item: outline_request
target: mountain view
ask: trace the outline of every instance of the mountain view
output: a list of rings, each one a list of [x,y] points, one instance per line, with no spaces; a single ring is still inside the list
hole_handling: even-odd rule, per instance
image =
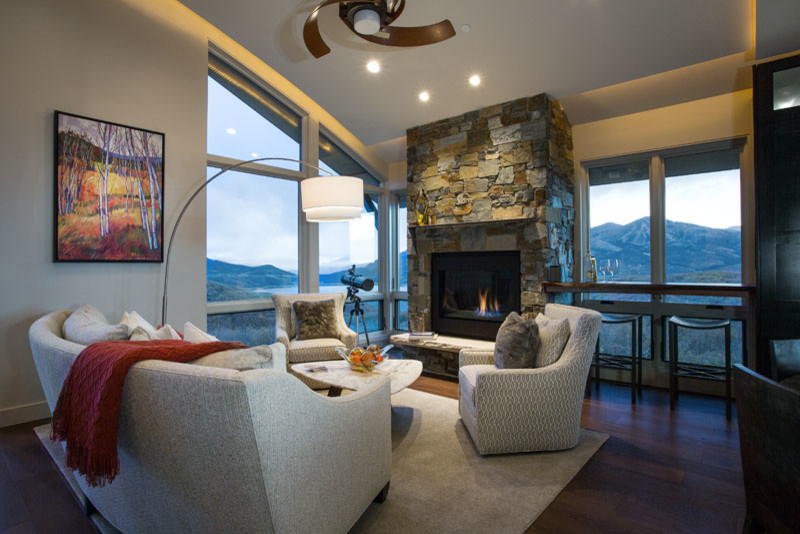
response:
[[[721,283],[738,283],[741,278],[741,231],[739,227],[720,229],[667,220],[666,225],[666,269],[668,280],[674,282]],[[609,223],[591,228],[591,250],[599,263],[609,259],[619,259],[621,269],[612,279],[629,281],[648,280],[650,271],[650,221],[648,216],[624,225]]]
[[[207,259],[207,301],[212,302],[268,298],[273,292],[297,292],[297,274],[270,265],[254,266],[244,266],[211,259]],[[344,292],[345,287],[340,280],[343,275],[347,273],[347,269],[343,269],[320,275],[320,287],[323,291],[327,288],[337,288]],[[378,281],[378,261],[357,266],[356,273]],[[407,254],[404,250],[399,257],[401,285],[407,284]]]

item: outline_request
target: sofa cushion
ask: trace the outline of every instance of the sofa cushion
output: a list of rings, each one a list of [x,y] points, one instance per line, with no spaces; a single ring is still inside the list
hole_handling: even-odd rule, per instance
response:
[[[63,327],[64,338],[71,342],[86,345],[102,341],[125,340],[129,338],[129,327],[124,324],[111,324],[99,310],[88,304],[84,304],[74,311],[65,321]]]
[[[467,365],[469,366],[464,366],[459,369],[459,394],[464,398],[469,400],[475,406],[475,390],[478,375],[485,372],[497,369],[494,365]]]
[[[538,326],[534,319],[525,319],[515,312],[511,312],[506,318],[498,331],[495,342],[494,359],[496,367],[501,369],[506,368],[510,369],[519,368],[533,368],[539,341]]]
[[[340,357],[335,350],[335,346],[345,348],[345,344],[340,340],[335,338],[321,338],[323,339],[301,340],[293,340],[289,342],[287,354],[290,364],[298,363],[331,360],[339,360]]]
[[[242,349],[236,349],[218,352],[200,358],[189,363],[196,365],[239,370],[262,369],[269,369],[273,368],[273,360],[271,347],[264,345]]]
[[[549,318],[540,313],[536,318],[536,322],[539,327],[539,336],[540,342],[535,361],[534,367],[539,368],[548,366],[558,361],[569,338],[571,332],[569,322],[567,318],[559,320]]]
[[[184,330],[183,332],[185,340],[194,343],[199,343],[217,341],[219,340],[212,335],[202,330],[190,322],[186,322],[184,325]]]
[[[295,314],[296,320],[295,328],[296,332],[296,339],[300,341],[327,338],[338,338],[338,333],[335,302],[333,299],[318,301],[296,301],[292,303],[292,307]]]

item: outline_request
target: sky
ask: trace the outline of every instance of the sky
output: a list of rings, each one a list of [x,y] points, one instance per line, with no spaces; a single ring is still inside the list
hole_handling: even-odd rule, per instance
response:
[[[208,186],[207,203],[207,256],[213,259],[249,266],[270,264],[291,272],[298,271],[298,183],[293,181],[230,171]],[[208,153],[244,160],[265,157],[299,158],[299,144],[263,118],[209,77]],[[340,270],[353,264],[367,264],[378,258],[378,231],[375,224],[375,215],[363,210],[361,219],[344,222],[319,224],[320,270],[323,274]],[[292,163],[264,161],[265,164],[297,170],[298,166]],[[336,174],[332,169],[321,163],[320,167]],[[209,169],[209,177],[216,173],[218,169]]]
[[[741,225],[740,180],[739,169],[665,178],[665,214],[667,220],[690,223],[713,228],[727,228]],[[590,191],[590,225],[594,227],[610,222],[623,225],[649,215],[649,181],[639,181],[597,186],[591,186]]]

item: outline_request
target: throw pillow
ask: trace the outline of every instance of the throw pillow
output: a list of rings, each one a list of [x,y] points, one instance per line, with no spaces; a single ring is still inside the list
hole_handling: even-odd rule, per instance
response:
[[[126,340],[129,336],[129,327],[124,324],[111,324],[99,310],[88,304],[84,304],[74,311],[65,321],[63,327],[64,338],[72,342],[84,345],[89,345],[95,342],[117,340]]]
[[[558,361],[569,338],[571,332],[569,322],[566,318],[559,320],[549,318],[540,313],[535,320],[539,327],[540,346],[536,356],[535,367],[538,368],[549,366]]]
[[[512,312],[506,318],[500,328],[496,337],[494,355],[495,367],[503,369],[533,368],[539,341],[539,329],[535,320],[522,318],[518,313]]]
[[[155,331],[151,332],[140,326],[137,326],[130,335],[129,340],[134,341],[161,340],[177,340],[182,339],[177,331],[169,325],[165,325],[165,326]]]
[[[129,312],[124,312],[120,321],[120,324],[124,324],[128,326],[128,328],[132,336],[138,327],[147,332],[147,335],[154,336],[156,332],[156,328],[135,311]]]
[[[292,305],[296,318],[296,340],[305,340],[325,338],[338,338],[338,333],[335,304],[334,299],[319,301],[295,301]]]
[[[184,335],[184,340],[194,343],[199,343],[217,341],[219,340],[215,337],[205,332],[190,322],[185,322],[183,333]]]
[[[244,349],[237,349],[219,352],[211,354],[190,362],[195,365],[215,367],[230,369],[241,370],[262,369],[264,368],[271,369],[273,365],[272,360],[272,352],[270,346],[265,345]]]

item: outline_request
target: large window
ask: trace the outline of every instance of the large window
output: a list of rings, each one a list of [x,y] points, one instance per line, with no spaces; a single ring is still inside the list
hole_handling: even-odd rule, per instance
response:
[[[230,171],[207,187],[207,302],[262,299],[270,298],[272,293],[294,293],[298,291],[298,182],[235,171]],[[209,168],[209,176],[213,176],[219,169]]]
[[[714,283],[741,283],[741,213],[739,163],[739,150],[726,150],[712,152],[664,158],[665,178],[665,248],[666,274],[668,282]]]
[[[208,93],[207,153],[243,161],[264,157],[283,157],[297,160],[301,158],[300,142],[301,138],[301,121],[300,116],[234,69],[214,56],[209,57]],[[299,164],[285,161],[268,161],[269,165],[288,169],[299,170]]]
[[[215,56],[210,54],[208,84],[208,178],[231,164],[244,164],[235,171],[229,171],[207,187],[207,291],[209,332],[224,340],[238,340],[250,345],[270,343],[275,339],[275,310],[270,298],[273,293],[344,291],[340,278],[352,264],[356,264],[358,272],[375,280],[375,291],[362,294],[367,327],[371,333],[385,330],[388,316],[379,286],[384,262],[381,257],[382,204],[389,191],[355,157],[325,134],[311,138],[311,146],[303,144],[302,125],[316,120],[272,94],[263,86]],[[300,214],[299,183],[305,177],[318,174],[317,169],[306,169],[294,162],[270,160],[248,163],[251,159],[275,157],[309,161],[315,155],[314,144],[319,146],[320,167],[336,174],[356,176],[365,182],[364,208],[360,219],[341,223],[310,224]],[[310,247],[318,232],[319,250]],[[320,276],[311,276],[317,271],[307,266],[318,263]],[[352,305],[344,309],[347,321]]]
[[[742,282],[742,211],[740,166],[741,142],[733,141],[615,160],[588,167],[588,251],[596,258],[599,282],[639,282],[697,284],[737,284]],[[716,309],[721,316],[729,312],[724,307],[740,305],[742,299],[681,295],[669,295],[655,300],[645,308],[640,304],[624,301],[650,301],[649,295],[616,294],[604,293],[589,295],[589,301],[599,305],[601,310],[622,313],[645,313],[643,332],[644,358],[652,358],[651,347],[655,347],[664,360],[668,352],[665,326],[671,314],[712,318]],[[681,332],[681,361],[721,366],[722,344],[721,334],[707,335],[701,332]],[[601,352],[628,354],[630,343],[630,328],[604,324],[600,338]],[[742,322],[732,320],[732,349],[734,362],[742,360]],[[654,329],[661,331],[659,337],[653,334]]]

